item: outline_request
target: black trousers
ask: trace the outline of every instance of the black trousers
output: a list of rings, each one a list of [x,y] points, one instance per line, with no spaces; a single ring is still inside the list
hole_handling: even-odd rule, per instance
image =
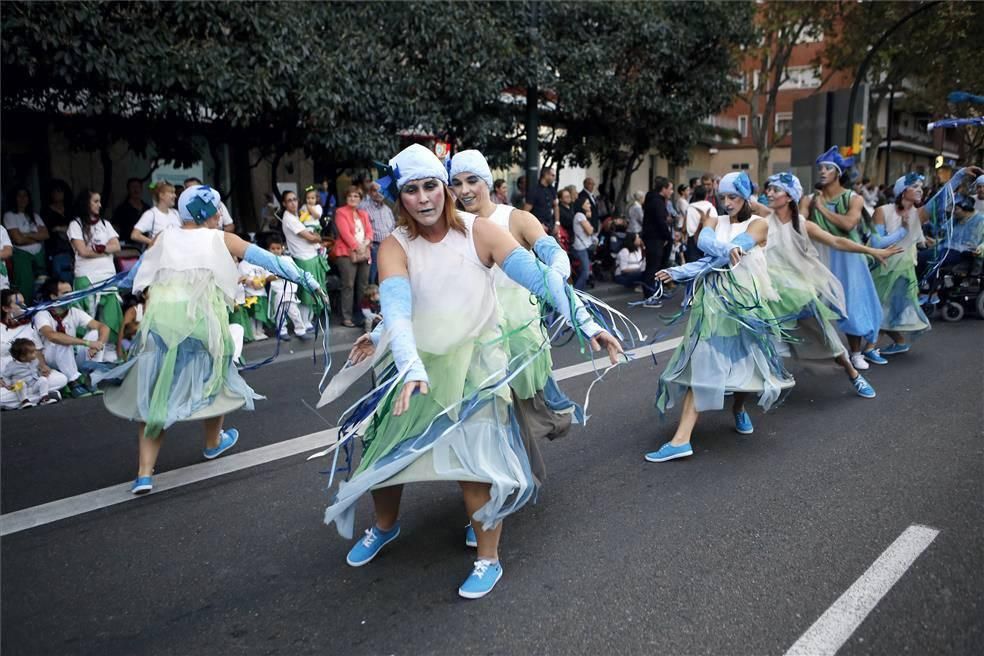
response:
[[[654,280],[655,274],[666,266],[668,240],[649,238],[645,238],[643,241],[646,251],[646,266],[643,278],[644,285],[650,286],[654,284]]]

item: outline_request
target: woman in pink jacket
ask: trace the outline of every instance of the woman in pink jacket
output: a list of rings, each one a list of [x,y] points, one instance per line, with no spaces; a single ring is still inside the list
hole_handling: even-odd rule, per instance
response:
[[[338,235],[332,253],[332,257],[340,272],[342,284],[341,298],[342,324],[347,327],[357,327],[352,319],[355,299],[361,297],[368,282],[370,259],[370,247],[373,235],[368,213],[358,207],[362,199],[362,191],[357,187],[352,185],[347,192],[345,205],[336,210],[334,221]]]

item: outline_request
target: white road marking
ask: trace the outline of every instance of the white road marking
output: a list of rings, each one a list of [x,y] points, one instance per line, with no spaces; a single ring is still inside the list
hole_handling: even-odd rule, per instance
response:
[[[332,428],[205,462],[154,475],[154,493],[176,488],[307,452],[326,448],[337,440],[338,428]],[[0,537],[140,498],[129,491],[131,483],[127,482],[5,514],[0,517]],[[631,358],[646,358],[651,353],[661,353],[675,348],[682,338],[675,338],[627,351]],[[589,373],[595,368],[591,361],[554,370],[554,378],[559,381]],[[598,360],[597,367],[603,369],[607,361]]]
[[[832,656],[840,649],[880,601],[938,535],[938,530],[919,525],[911,525],[882,553],[860,578],[830,606],[810,628],[786,651],[786,656]]]

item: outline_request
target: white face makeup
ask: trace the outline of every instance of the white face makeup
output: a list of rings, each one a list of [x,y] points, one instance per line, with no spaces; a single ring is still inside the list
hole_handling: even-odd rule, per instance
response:
[[[486,182],[480,176],[467,172],[463,172],[455,175],[451,182],[451,190],[454,195],[467,211],[475,213],[485,203],[490,200],[490,193]]]
[[[779,187],[770,184],[766,191],[769,202],[768,204],[771,209],[778,209],[787,205],[790,199],[787,193]]]
[[[443,213],[445,198],[445,189],[443,183],[435,178],[426,178],[418,180],[413,180],[404,185],[400,192],[401,203],[415,221],[423,226],[433,226],[439,221]]]
[[[818,169],[820,176],[820,182],[825,186],[831,184],[839,178],[840,172],[837,167],[826,163],[822,163],[818,165]]]

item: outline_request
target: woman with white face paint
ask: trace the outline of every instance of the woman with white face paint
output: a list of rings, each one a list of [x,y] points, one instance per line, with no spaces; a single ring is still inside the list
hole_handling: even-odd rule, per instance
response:
[[[846,316],[846,301],[841,283],[823,263],[811,239],[828,247],[849,252],[865,253],[882,260],[899,249],[875,249],[828,233],[799,215],[798,203],[802,196],[802,187],[798,178],[789,172],[772,175],[767,181],[766,188],[769,204],[766,209],[769,227],[766,255],[769,273],[779,298],[769,304],[775,316],[783,320],[782,326],[791,335],[789,353],[798,359],[820,360],[833,359],[847,374],[856,393],[863,398],[875,398],[875,390],[853,366],[832,322]]]
[[[583,420],[581,409],[563,394],[552,377],[552,362],[548,335],[541,321],[542,305],[531,301],[530,291],[511,279],[496,265],[493,269],[499,312],[499,324],[505,336],[504,344],[511,367],[515,368],[533,358],[510,383],[516,415],[534,476],[539,484],[544,479],[545,469],[537,442],[539,438],[555,439],[566,435],[574,418]],[[570,264],[567,255],[552,237],[546,235],[541,223],[529,212],[494,202],[490,190],[493,178],[485,157],[478,150],[464,150],[452,157],[450,172],[452,193],[467,212],[486,218],[511,234],[518,244],[535,253],[545,265],[552,267],[565,281],[570,275]],[[465,543],[474,546],[474,532],[469,524]]]
[[[588,338],[596,350],[605,347],[614,363],[621,350],[619,343],[590,319],[586,310],[572,296],[560,274],[540,268],[531,254],[508,233],[487,219],[454,209],[445,166],[427,148],[414,144],[389,161],[391,174],[380,180],[380,187],[395,199],[398,228],[379,246],[380,297],[385,328],[377,349],[368,336],[358,339],[348,361],[354,367],[371,357],[373,363],[386,364],[382,356],[392,356],[393,366],[385,368],[378,394],[357,407],[364,422],[363,457],[352,479],[342,483],[325,516],[326,523],[335,522],[342,537],[352,537],[355,500],[371,489],[375,508],[375,523],[351,549],[346,560],[352,567],[365,565],[400,534],[399,513],[403,483],[432,480],[458,481],[467,511],[476,528],[478,558],[471,573],[459,589],[462,598],[479,598],[488,593],[503,575],[497,552],[502,520],[534,497],[535,483],[514,416],[509,385],[509,361],[501,339],[492,266],[497,264],[507,275],[556,308]]]
[[[736,432],[749,435],[754,429],[744,403],[749,393],[758,394],[760,405],[766,410],[778,399],[780,392],[794,384],[792,376],[784,369],[779,351],[780,331],[769,304],[779,299],[768,275],[764,249],[768,234],[768,221],[752,214],[749,202],[753,189],[746,173],[740,172],[723,176],[719,188],[727,214],[715,218],[701,210],[702,225],[697,246],[708,256],[699,261],[659,271],[656,278],[662,282],[695,280],[689,319],[683,340],[674,353],[660,378],[656,404],[661,413],[672,407],[682,398],[681,418],[674,436],[658,450],[645,456],[648,462],[663,462],[692,455],[691,436],[701,411],[723,409],[726,392],[734,392],[733,411]]]

